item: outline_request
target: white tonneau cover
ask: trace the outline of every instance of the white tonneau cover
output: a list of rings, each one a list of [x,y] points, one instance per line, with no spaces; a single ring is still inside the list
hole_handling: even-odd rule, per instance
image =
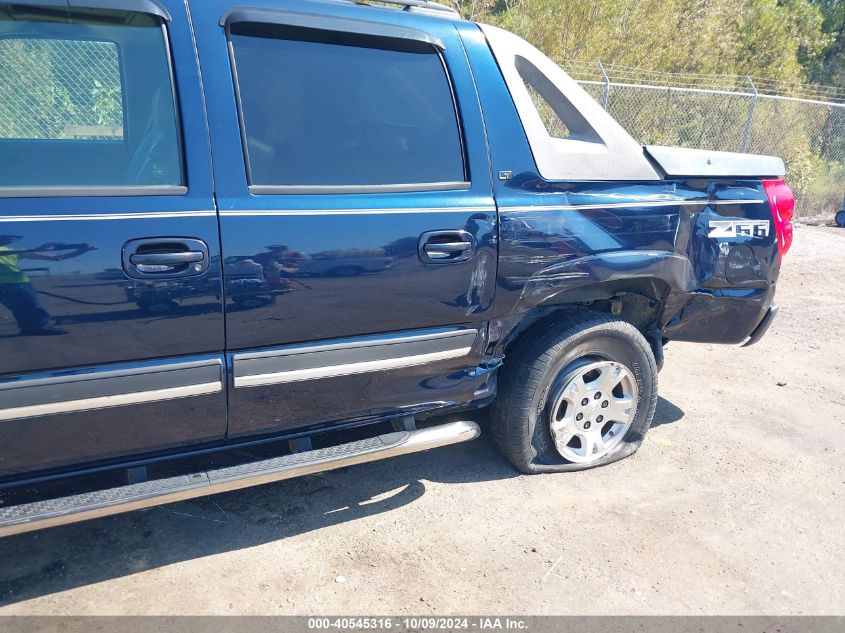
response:
[[[644,149],[669,177],[782,177],[785,173],[785,167],[782,159],[772,156],[661,146],[647,145]]]

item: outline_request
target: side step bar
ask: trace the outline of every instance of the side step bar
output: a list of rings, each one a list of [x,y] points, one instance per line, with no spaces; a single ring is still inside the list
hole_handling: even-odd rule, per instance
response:
[[[233,466],[53,499],[5,507],[0,506],[0,537],[46,528],[219,493],[336,469],[365,462],[373,461],[475,439],[481,434],[478,425],[470,421],[459,421],[414,431],[398,431],[355,442]]]

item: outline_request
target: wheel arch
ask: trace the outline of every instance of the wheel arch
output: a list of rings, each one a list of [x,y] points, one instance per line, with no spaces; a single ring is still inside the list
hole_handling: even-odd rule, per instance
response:
[[[496,349],[505,354],[516,345],[527,332],[549,317],[565,311],[589,310],[610,313],[630,323],[643,333],[650,342],[658,365],[662,364],[662,338],[659,326],[667,298],[672,294],[690,293],[697,286],[692,264],[688,257],[669,251],[619,251],[588,256],[546,267],[529,278],[515,307],[500,325],[500,338]]]

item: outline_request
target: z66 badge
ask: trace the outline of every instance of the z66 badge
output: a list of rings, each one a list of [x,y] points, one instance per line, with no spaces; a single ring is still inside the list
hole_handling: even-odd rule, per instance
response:
[[[770,231],[770,221],[766,220],[710,220],[709,225],[710,231],[707,237],[714,238],[727,238],[750,237],[760,238],[767,237]]]

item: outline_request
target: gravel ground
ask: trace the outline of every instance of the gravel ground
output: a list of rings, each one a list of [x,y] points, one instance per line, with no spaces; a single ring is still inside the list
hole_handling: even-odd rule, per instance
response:
[[[457,613],[574,614],[842,614],[845,609],[845,360],[845,230],[802,226],[787,260],[777,298],[783,309],[767,337],[751,349],[671,343],[662,375],[656,422],[636,456],[605,468],[580,473],[528,477],[518,475],[500,458],[487,435],[474,442],[350,469],[0,540],[0,614],[434,614]]]

